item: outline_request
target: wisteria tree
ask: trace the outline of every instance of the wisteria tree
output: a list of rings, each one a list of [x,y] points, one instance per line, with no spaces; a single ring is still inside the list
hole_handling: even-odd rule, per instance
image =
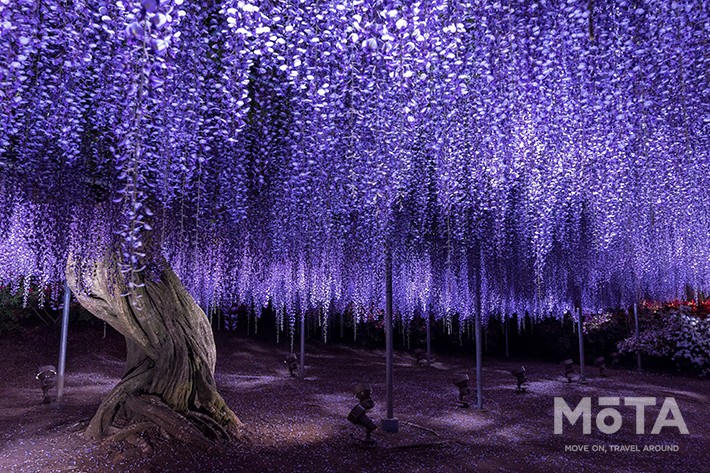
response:
[[[707,290],[710,282],[709,187],[710,88],[708,78],[708,4],[700,0],[635,2],[553,1],[524,2],[359,0],[311,2],[142,0],[85,0],[61,1],[0,0],[0,280],[25,294],[33,284],[48,290],[47,303],[56,303],[61,282],[67,280],[80,303],[127,337],[128,356],[125,377],[103,402],[88,431],[99,438],[141,420],[152,420],[180,438],[206,443],[236,434],[239,421],[215,390],[215,345],[205,310],[227,312],[240,305],[272,306],[279,325],[293,336],[297,320],[315,308],[327,327],[329,311],[349,311],[357,321],[376,315],[383,302],[385,254],[393,253],[396,310],[406,322],[416,313],[446,319],[512,314],[561,314],[573,307],[623,306],[644,296],[669,299],[691,288]]]

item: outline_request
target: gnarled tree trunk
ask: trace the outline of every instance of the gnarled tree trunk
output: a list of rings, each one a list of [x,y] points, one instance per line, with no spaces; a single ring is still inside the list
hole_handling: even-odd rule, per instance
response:
[[[178,439],[206,448],[213,446],[216,441],[228,439],[238,434],[241,423],[216,390],[214,375],[216,356],[214,340],[207,318],[166,262],[160,261],[160,270],[142,272],[137,276],[144,285],[129,293],[110,259],[93,262],[90,280],[81,276],[76,269],[78,262],[70,258],[66,271],[69,285],[80,303],[95,316],[107,322],[126,338],[127,350],[127,366],[121,381],[104,400],[89,425],[87,433],[97,439],[134,429],[137,425],[157,425]]]

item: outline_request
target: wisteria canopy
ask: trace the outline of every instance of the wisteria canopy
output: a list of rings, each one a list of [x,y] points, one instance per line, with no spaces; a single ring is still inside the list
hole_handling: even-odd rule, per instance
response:
[[[643,298],[667,299],[710,288],[710,35],[710,4],[706,1],[560,1],[248,0],[117,0],[0,0],[0,282],[17,290],[51,286],[49,302],[57,301],[68,257],[118,254],[129,289],[153,252],[161,252],[200,305],[229,312],[241,304],[274,306],[282,324],[292,324],[307,309],[350,311],[358,321],[384,305],[384,254],[393,254],[395,311],[403,318],[431,312],[438,317],[473,316],[479,290],[483,317],[502,313],[559,314],[576,304],[592,308],[623,306]]]

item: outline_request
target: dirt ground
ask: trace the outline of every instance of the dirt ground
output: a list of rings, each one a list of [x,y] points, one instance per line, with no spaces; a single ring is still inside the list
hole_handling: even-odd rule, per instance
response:
[[[122,338],[112,330],[104,340],[99,327],[70,328],[65,395],[63,402],[44,405],[35,372],[37,366],[56,363],[58,348],[57,330],[42,329],[0,336],[0,381],[0,471],[9,472],[384,472],[462,472],[466,471],[537,472],[699,472],[710,471],[710,381],[676,376],[610,370],[607,378],[597,377],[589,367],[588,384],[564,383],[559,365],[526,361],[529,381],[528,393],[516,395],[510,370],[519,366],[521,361],[486,360],[484,370],[485,410],[457,408],[453,377],[464,372],[475,378],[473,360],[439,355],[431,366],[416,366],[411,354],[395,354],[395,414],[401,425],[397,435],[375,430],[375,447],[365,447],[357,441],[364,433],[345,419],[357,401],[349,389],[358,382],[371,382],[376,407],[368,414],[378,423],[385,416],[384,353],[340,345],[307,344],[306,379],[290,378],[282,360],[289,346],[221,333],[217,335],[218,358],[216,379],[224,399],[247,425],[251,442],[226,447],[219,453],[206,453],[175,442],[161,441],[138,448],[99,444],[84,437],[82,432],[103,397],[120,378],[125,352]],[[582,397],[591,396],[594,415],[599,411],[597,396],[647,396],[660,398],[656,406],[646,409],[646,435],[635,434],[635,409],[619,406],[623,419],[621,431],[608,435],[599,433],[592,418],[592,433],[584,436],[580,425],[565,424],[563,435],[554,435],[553,397],[562,395],[573,408]],[[664,397],[675,397],[690,434],[682,436],[676,428],[664,428],[658,436],[649,434]],[[612,452],[613,446],[636,446],[640,451]],[[564,451],[571,446],[587,446],[588,452]],[[645,446],[678,451],[643,452]]]

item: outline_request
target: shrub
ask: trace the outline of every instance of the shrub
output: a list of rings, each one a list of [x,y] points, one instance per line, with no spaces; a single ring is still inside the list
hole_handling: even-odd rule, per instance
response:
[[[0,285],[0,333],[11,331],[19,328],[21,320],[29,316],[29,311],[23,309],[23,292],[19,290],[13,291],[10,286]]]
[[[585,344],[587,355],[595,357],[600,355],[607,356],[612,352],[617,350],[617,344],[628,335],[630,327],[627,320],[627,317],[623,311],[618,311],[609,310],[596,314],[592,314],[585,316],[583,330],[584,334],[587,336]]]
[[[681,306],[679,307],[668,307],[642,312],[643,316],[640,321],[641,329],[638,339],[634,335],[618,343],[619,352],[626,353],[639,351],[645,355],[662,358],[668,358],[677,364],[679,368],[689,368],[699,371],[701,376],[710,376],[710,318],[691,314],[691,307]]]

